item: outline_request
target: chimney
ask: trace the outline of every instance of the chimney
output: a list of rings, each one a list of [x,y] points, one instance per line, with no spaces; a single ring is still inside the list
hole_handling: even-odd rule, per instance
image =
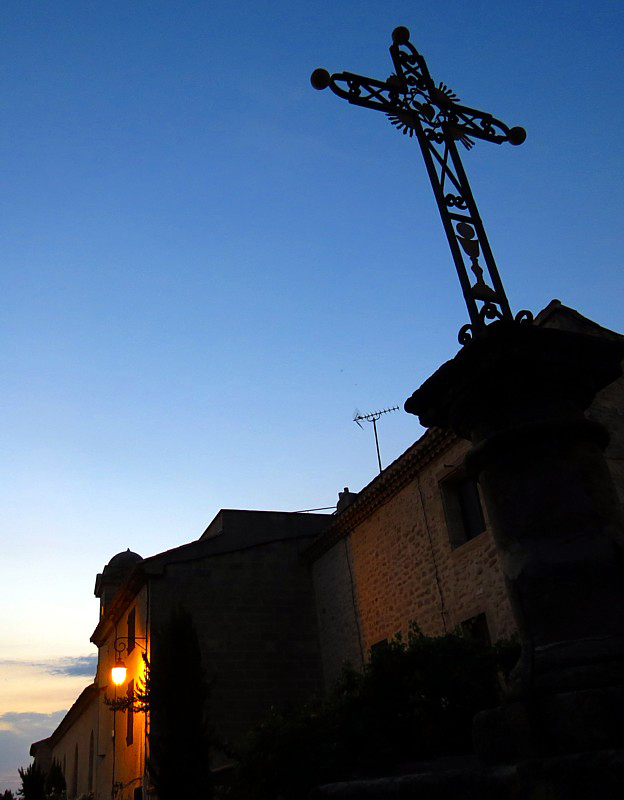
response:
[[[336,513],[340,513],[353,503],[358,497],[358,493],[354,493],[350,492],[349,488],[345,487],[343,491],[339,492]]]

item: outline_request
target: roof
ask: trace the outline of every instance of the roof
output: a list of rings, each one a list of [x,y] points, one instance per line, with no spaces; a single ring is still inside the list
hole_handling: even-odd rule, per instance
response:
[[[457,436],[449,431],[437,428],[431,428],[418,440],[370,482],[342,512],[334,517],[329,527],[305,550],[304,557],[310,561],[314,561],[333,546],[338,540],[346,535],[411,481],[422,470],[424,466],[459,440]]]
[[[142,556],[128,549],[119,553],[112,557],[104,569],[104,571],[111,570],[124,570],[133,566],[138,562],[142,560]]]
[[[99,688],[95,682],[85,688],[63,718],[53,733],[46,739],[32,743],[30,749],[30,755],[35,756],[37,750],[44,746],[51,748],[55,746],[58,742],[90,705],[99,696]]]
[[[137,593],[148,580],[164,575],[170,565],[217,557],[226,554],[269,545],[289,540],[312,539],[324,530],[333,517],[327,514],[311,514],[299,512],[286,512],[222,509],[199,539],[141,560],[136,563],[115,594],[114,598],[92,634],[91,641],[99,647],[108,636],[110,628],[122,615]]]
[[[558,299],[553,299],[535,318],[534,324],[542,327],[558,329],[595,336],[614,341],[624,341],[624,336],[604,327],[584,316],[574,309],[564,305]]]

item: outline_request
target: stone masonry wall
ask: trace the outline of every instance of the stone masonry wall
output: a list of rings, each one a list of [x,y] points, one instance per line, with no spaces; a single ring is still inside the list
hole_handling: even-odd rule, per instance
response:
[[[451,631],[464,621],[480,614],[485,614],[492,641],[514,634],[515,627],[494,543],[489,530],[453,549],[449,537],[440,484],[461,466],[468,444],[457,440],[453,445],[429,462],[419,474],[349,531],[346,538],[351,565],[357,619],[353,618],[350,578],[338,565],[344,562],[345,541],[342,537],[314,563],[314,575],[319,603],[319,625],[325,682],[327,687],[335,680],[342,662],[348,660],[357,665],[354,642],[358,626],[363,650],[367,657],[373,644],[401,633],[404,637],[413,621],[426,635],[439,635]]]
[[[313,565],[313,576],[316,594],[319,637],[321,642],[324,686],[329,687],[336,679],[344,663],[348,663],[358,668],[364,664],[365,654],[359,626],[359,614],[351,561],[350,544],[348,538],[343,538],[332,548],[321,556]]]
[[[168,617],[171,608],[181,604],[192,613],[202,649],[204,670],[213,682],[209,704],[209,720],[222,738],[232,741],[269,713],[271,707],[307,701],[321,690],[321,677],[313,591],[309,567],[301,561],[300,552],[311,537],[265,543],[188,562],[168,564],[162,577],[152,579],[151,604],[153,630]],[[152,638],[153,658],[157,659],[157,641]]]
[[[58,761],[63,770],[67,785],[67,792],[69,799],[90,791],[89,780],[89,746],[92,735],[96,740],[98,729],[98,704],[96,696],[87,706],[73,724],[64,734],[59,736],[52,748],[52,758]],[[94,770],[97,762],[97,744],[94,740]],[[110,783],[107,787],[110,793]]]

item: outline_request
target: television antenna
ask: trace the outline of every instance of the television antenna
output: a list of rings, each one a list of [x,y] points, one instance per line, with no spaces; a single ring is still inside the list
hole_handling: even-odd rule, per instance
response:
[[[372,422],[373,426],[379,470],[381,474],[382,470],[382,466],[379,447],[377,428],[377,422],[382,415],[399,410],[399,406],[395,406],[366,414],[362,414],[356,409],[354,413],[353,421],[361,428],[363,429],[361,422],[363,421]]]

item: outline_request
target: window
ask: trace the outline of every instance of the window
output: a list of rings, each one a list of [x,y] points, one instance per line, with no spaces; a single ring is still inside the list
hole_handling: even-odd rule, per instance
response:
[[[78,746],[76,743],[74,754],[74,762],[72,776],[72,796],[76,797],[78,793]]]
[[[131,703],[134,697],[134,680],[130,680],[127,689],[127,694],[129,705],[126,714],[126,741],[127,747],[133,743],[133,714],[134,714]]]
[[[455,548],[474,538],[484,531],[486,527],[477,483],[460,470],[451,475],[441,483],[441,490],[450,543]]]
[[[127,652],[130,653],[134,649],[135,645],[135,608],[128,614],[127,623]]]
[[[387,638],[385,638],[371,645],[370,652],[371,656],[380,654],[388,648],[388,642]]]
[[[93,729],[90,734],[89,749],[88,772],[88,791],[93,793],[94,765],[94,734]]]
[[[492,643],[485,613],[481,613],[460,623],[460,628],[463,636],[481,641],[488,645]]]

